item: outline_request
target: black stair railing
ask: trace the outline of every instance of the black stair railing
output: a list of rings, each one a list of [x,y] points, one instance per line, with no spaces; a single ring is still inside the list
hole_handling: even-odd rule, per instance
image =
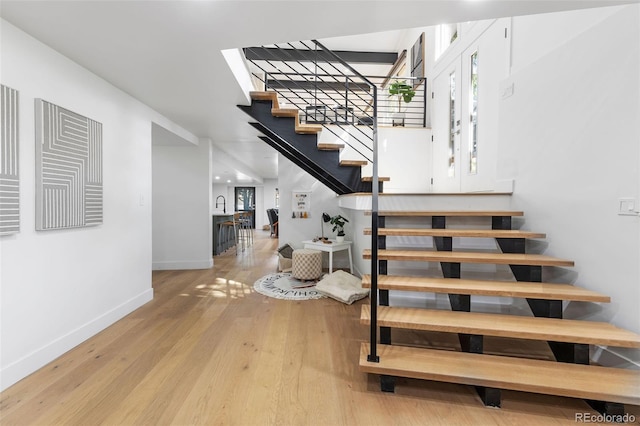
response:
[[[425,78],[420,78],[401,76],[372,76],[366,75],[367,79],[374,83],[378,89],[378,125],[383,126],[426,127],[427,86]],[[289,78],[294,78],[298,74],[285,71],[281,73],[277,72],[266,73],[260,80],[264,81],[265,89],[277,91],[285,98],[291,98],[291,103],[297,108],[304,112],[309,100],[303,97],[297,97],[294,92],[314,91],[314,82],[291,82]],[[330,104],[335,101],[335,95],[342,91],[343,99],[348,96],[350,88],[357,93],[363,92],[369,89],[368,86],[350,84],[347,80],[340,82],[321,82],[320,88],[313,93],[319,104]],[[403,101],[399,103],[397,95],[390,95],[388,91],[390,84],[397,80],[405,82],[413,87],[415,91],[415,95],[409,103]],[[355,114],[350,114],[345,121],[345,116],[337,117],[328,116],[324,122],[332,124],[354,119],[358,112],[365,117],[372,105],[355,99],[356,109]],[[312,73],[304,77],[314,77]],[[398,115],[403,116],[398,119]]]
[[[379,186],[378,158],[378,89],[376,85],[316,39],[267,47],[245,48],[245,53],[260,53],[260,59],[247,59],[259,72],[253,72],[254,76],[263,83],[265,88],[275,91],[281,99],[295,108],[298,108],[306,123],[318,123],[365,159],[372,164],[371,293],[370,297],[371,311],[370,346],[369,361],[378,362],[377,348],[378,262],[378,208]],[[279,76],[278,83],[269,80],[269,76]],[[328,113],[334,119],[328,119]]]
[[[245,52],[260,51],[263,55],[260,60],[249,60],[263,75],[253,71],[253,75],[265,85],[265,89],[271,89],[278,93],[279,97],[292,106],[301,110],[301,117],[303,122],[322,124],[324,128],[369,162],[373,162],[372,154],[373,126],[373,111],[368,111],[361,105],[371,105],[373,101],[372,88],[376,87],[336,55],[316,41],[288,43],[286,49],[278,45],[270,48],[244,48]],[[309,120],[310,115],[327,117],[329,113],[337,114],[339,110],[359,114],[357,123],[350,123],[346,121],[321,119]],[[286,87],[268,86],[268,75],[281,75],[287,83]],[[295,53],[301,50],[314,53],[305,57],[318,58],[312,61],[300,61]],[[325,83],[343,84],[345,90],[325,90]],[[357,92],[365,87],[369,93],[364,96]],[[326,58],[331,58],[335,62],[326,62]],[[339,68],[334,64],[340,64]],[[329,124],[335,124],[329,128]]]

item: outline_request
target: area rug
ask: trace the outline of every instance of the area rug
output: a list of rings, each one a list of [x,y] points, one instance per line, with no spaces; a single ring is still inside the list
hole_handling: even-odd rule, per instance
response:
[[[318,299],[326,296],[317,291],[315,285],[317,281],[309,281],[303,282],[292,277],[291,273],[285,272],[279,273],[272,273],[261,278],[254,283],[254,289],[259,293],[269,297],[288,300],[303,300]]]

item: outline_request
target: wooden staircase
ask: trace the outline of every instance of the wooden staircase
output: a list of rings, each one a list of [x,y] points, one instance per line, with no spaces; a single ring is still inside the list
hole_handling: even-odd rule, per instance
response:
[[[340,152],[346,145],[341,143],[319,144],[317,136],[323,129],[322,125],[300,123],[300,110],[296,108],[281,108],[277,93],[273,91],[254,91],[249,93],[253,102],[250,106],[240,105],[237,106],[257,121],[249,123],[263,134],[260,138],[277,150],[290,160],[305,170],[339,195],[358,192],[372,192],[373,177],[361,176],[361,169],[369,163],[365,160],[339,160]],[[378,190],[382,193],[382,183],[390,178],[379,178]]]
[[[395,387],[395,376],[474,385],[485,405],[500,406],[500,389],[549,394],[584,399],[598,411],[609,414],[624,413],[624,404],[640,405],[640,372],[626,369],[589,365],[589,344],[631,348],[640,348],[640,335],[606,323],[562,318],[562,301],[609,303],[609,296],[567,284],[542,282],[542,267],[572,267],[572,261],[539,254],[525,254],[525,239],[546,237],[543,233],[511,229],[511,218],[524,213],[515,211],[380,211],[378,215],[378,257],[379,261],[377,322],[380,343],[376,347],[378,361],[370,360],[371,348],[369,343],[362,343],[359,363],[361,371],[380,375],[382,390],[392,392]],[[558,362],[546,360],[483,353],[483,336],[506,338],[511,342],[546,341]],[[394,328],[426,332],[454,333],[458,335],[461,351],[444,350],[425,347],[394,345],[391,336]],[[448,294],[452,310],[389,306],[389,291],[403,291]],[[473,312],[472,296],[525,298],[534,316]],[[460,264],[484,264],[509,265],[516,281],[501,281],[462,278]],[[390,261],[440,262],[443,277],[388,275]],[[501,251],[454,251],[452,238],[494,238],[498,243]],[[433,237],[435,250],[418,247],[411,250],[387,248],[387,237]],[[470,229],[446,228],[448,217],[491,217],[491,229]],[[388,217],[431,218],[431,228],[386,227]],[[370,325],[372,318],[370,305],[362,305],[361,323]],[[362,286],[371,289],[371,275],[363,275]],[[363,257],[370,260],[372,250],[364,250]],[[371,229],[365,229],[364,234],[371,235]]]

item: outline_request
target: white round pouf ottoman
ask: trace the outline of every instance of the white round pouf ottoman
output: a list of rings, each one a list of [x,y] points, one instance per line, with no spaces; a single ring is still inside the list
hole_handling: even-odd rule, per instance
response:
[[[314,280],[318,278],[322,275],[322,253],[321,251],[306,249],[295,249],[292,254],[292,277],[301,280]]]

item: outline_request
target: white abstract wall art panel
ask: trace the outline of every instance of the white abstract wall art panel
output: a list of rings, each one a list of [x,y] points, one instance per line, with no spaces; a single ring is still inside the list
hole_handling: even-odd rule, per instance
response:
[[[36,100],[36,230],[47,230],[102,225],[103,215],[102,124],[41,99]]]
[[[0,236],[20,232],[19,186],[19,145],[18,112],[18,91],[0,84],[0,202]]]

